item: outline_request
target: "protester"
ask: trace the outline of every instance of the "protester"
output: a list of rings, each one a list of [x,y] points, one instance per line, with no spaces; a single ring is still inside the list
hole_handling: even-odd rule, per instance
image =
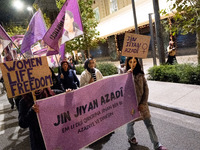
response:
[[[19,126],[22,128],[29,128],[30,134],[29,132],[30,136],[31,149],[34,150],[46,150],[44,142],[40,129],[37,117],[35,111],[37,112],[36,107],[35,109],[33,98],[31,93],[29,93],[22,96],[24,97],[20,100],[19,105],[19,114],[18,118],[19,122]],[[54,95],[56,94],[48,88],[43,90],[39,90],[35,93],[36,95],[36,99],[40,99]]]
[[[1,94],[4,94],[6,90],[3,78],[2,76],[0,79],[1,84],[2,82]]]
[[[64,89],[62,89],[61,84],[59,82],[58,78],[55,74],[52,68],[49,67],[50,70],[52,74],[52,78],[53,84],[51,87],[51,89],[63,90],[64,92]]]
[[[120,65],[118,67],[118,74],[122,74],[124,72],[125,68],[125,63],[126,57],[124,56],[120,56]],[[120,51],[120,53],[121,53],[121,52]]]
[[[128,57],[126,61],[126,70],[127,72],[131,72],[133,75],[137,97],[138,105],[138,109],[140,113],[148,131],[150,136],[151,141],[153,144],[155,150],[168,150],[160,144],[158,140],[157,136],[150,118],[150,112],[149,110],[147,101],[148,101],[149,90],[148,87],[147,82],[144,76],[144,72],[142,71],[141,67],[137,58]],[[133,121],[127,124],[127,131],[126,131],[128,138],[128,142],[132,145],[137,145],[138,143],[136,140],[133,126],[135,122],[136,121]]]
[[[22,128],[29,128],[30,140],[31,146],[31,150],[46,150],[43,138],[41,132],[36,114],[37,113],[39,112],[39,108],[38,105],[34,104],[34,99],[33,101],[32,93],[27,93],[29,94],[22,95],[22,98],[19,103],[19,114],[18,118],[19,122],[19,126]],[[52,90],[49,88],[44,88],[46,89],[36,91],[35,94],[37,100],[52,96],[56,94],[60,94],[60,91],[58,90]],[[68,92],[70,91],[65,91]]]
[[[64,60],[64,61],[61,62],[61,73],[58,74],[60,75],[58,75],[60,83],[63,85],[64,89],[73,89],[71,90],[76,89],[80,86],[79,80],[75,74],[73,70],[70,69],[69,64],[68,62]]]
[[[81,73],[80,81],[80,85],[81,87],[91,83],[97,81],[101,79],[103,79],[103,77],[100,71],[96,68],[95,69],[95,64],[94,59],[90,58],[86,60],[84,66],[85,70]]]
[[[169,45],[167,48],[168,55],[167,64],[174,65],[172,64],[177,63],[176,54],[176,49],[174,45],[174,43],[175,42],[171,41],[170,40]]]
[[[69,64],[70,68],[75,72],[76,75],[76,68],[72,58],[70,58],[69,60]]]
[[[83,31],[80,30],[77,23],[74,22],[74,16],[72,12],[68,10],[66,10],[65,14],[64,29],[65,29],[64,33],[62,37],[62,41],[61,44],[65,43],[65,42],[70,40],[84,33],[83,32]]]
[[[4,50],[4,62],[11,61],[13,61],[13,56],[12,58],[11,49],[10,51],[9,46],[7,46]],[[8,95],[9,94],[6,95],[9,102],[11,106],[11,109],[14,109],[14,104],[15,106],[14,99],[13,98],[9,98]],[[5,87],[5,84],[3,79],[2,77],[2,82],[4,85]],[[6,88],[5,89],[6,91]]]

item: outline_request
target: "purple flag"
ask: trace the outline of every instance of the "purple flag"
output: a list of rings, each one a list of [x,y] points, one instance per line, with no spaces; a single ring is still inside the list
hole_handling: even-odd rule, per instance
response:
[[[61,56],[62,61],[65,57],[65,44],[61,44],[58,52],[57,50],[50,48],[48,45],[46,56],[49,56],[58,54],[62,55]]]
[[[12,40],[11,39],[2,26],[0,24],[0,55],[3,51]]]
[[[78,4],[76,0],[66,0],[66,1],[58,15],[55,21],[49,30],[48,30],[43,39],[48,46],[52,48],[55,52],[53,53],[59,53],[59,51],[60,45],[65,43],[65,42],[70,40],[82,34],[83,34],[83,30],[82,25]]]
[[[28,51],[31,51],[31,46],[39,40],[41,40],[45,34],[47,30],[46,27],[43,17],[42,13],[39,8],[39,10],[34,14],[34,15],[31,20],[27,29],[27,31],[24,37],[21,47],[21,52],[24,53]]]
[[[139,117],[138,106],[136,98],[135,88],[133,82],[131,73],[129,73],[101,80],[81,88],[69,93],[66,93],[51,97],[47,98],[43,100],[35,101],[39,106],[39,111],[38,115],[41,129],[44,140],[45,141],[46,149],[51,150],[77,150],[95,141],[116,129],[117,128]]]
[[[13,54],[13,59],[16,60],[17,60],[17,56],[18,58],[17,53],[17,49],[21,46],[23,39],[24,35],[15,35],[11,37],[11,38],[13,42],[11,46],[12,47],[11,50]]]

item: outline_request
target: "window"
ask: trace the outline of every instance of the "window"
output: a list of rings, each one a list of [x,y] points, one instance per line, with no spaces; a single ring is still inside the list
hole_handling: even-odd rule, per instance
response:
[[[117,11],[118,9],[117,0],[110,0],[110,14],[111,14]]]
[[[93,10],[95,17],[97,21],[101,21],[100,20],[99,8],[98,7]]]

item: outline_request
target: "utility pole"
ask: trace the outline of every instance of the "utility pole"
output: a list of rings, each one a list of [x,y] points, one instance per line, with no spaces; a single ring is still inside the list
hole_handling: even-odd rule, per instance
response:
[[[160,21],[159,6],[158,0],[153,0],[153,4],[155,17],[155,23],[156,31],[156,35],[157,47],[159,55],[159,60],[160,64],[164,64],[165,62],[165,58],[164,47],[162,35]]]
[[[137,21],[136,13],[135,8],[135,0],[132,0],[132,5],[133,13],[135,28],[135,33],[138,34],[139,34],[138,26]],[[140,57],[139,61],[141,65],[143,71],[143,62],[141,58]]]
[[[136,13],[135,6],[135,0],[132,0],[132,2],[133,14],[135,27],[135,33],[138,34],[139,34],[138,26],[137,21]]]
[[[152,14],[154,13],[150,13],[149,16],[149,23],[150,27],[151,41],[152,46],[153,60],[153,64],[154,66],[157,65],[156,58],[155,44],[154,39],[153,25],[152,20]]]

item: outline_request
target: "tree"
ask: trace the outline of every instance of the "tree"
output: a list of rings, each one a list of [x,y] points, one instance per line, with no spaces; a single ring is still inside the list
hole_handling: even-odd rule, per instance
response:
[[[46,14],[46,17],[50,19],[51,21],[51,23],[53,23],[58,14],[58,9],[56,5],[56,0],[35,0],[35,1],[34,3],[38,5],[42,12]]]
[[[196,46],[198,57],[198,64],[200,64],[200,1],[198,0],[175,0],[177,1],[171,0],[166,0],[173,2],[172,6],[170,9],[174,14],[173,18],[174,20],[173,24],[168,24],[168,26],[165,26],[165,29],[169,30],[169,28],[172,32],[172,34],[175,34],[181,31],[182,34],[195,33],[196,33],[196,38],[197,48]],[[165,10],[161,13],[166,14],[167,14],[166,10]]]
[[[24,35],[25,31],[26,33],[26,28],[25,28],[22,26],[15,26],[14,24],[10,23],[11,24],[7,24],[5,27],[5,29],[9,36],[11,37],[15,35]]]
[[[72,52],[73,50],[77,50],[79,51],[84,50],[84,52],[87,58],[90,56],[90,49],[96,47],[100,41],[103,42],[105,40],[98,38],[99,33],[96,29],[98,22],[96,19],[92,8],[93,0],[78,0],[81,16],[83,27],[84,34],[66,43],[66,51],[68,52]],[[64,4],[65,0],[56,0],[57,6],[60,10],[63,4]]]

